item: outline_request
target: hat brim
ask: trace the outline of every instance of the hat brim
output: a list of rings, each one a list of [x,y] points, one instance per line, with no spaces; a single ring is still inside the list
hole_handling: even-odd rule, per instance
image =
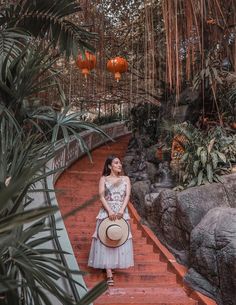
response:
[[[124,219],[123,218],[114,220],[115,221],[110,220],[108,216],[107,218],[103,219],[99,225],[98,228],[98,232],[97,232],[99,240],[101,241],[101,243],[107,247],[114,248],[119,247],[125,243],[128,239],[129,233],[129,226],[128,222]],[[109,225],[114,225],[112,224],[116,224],[120,226],[122,230],[122,238],[116,241],[110,239],[106,236],[106,232]]]

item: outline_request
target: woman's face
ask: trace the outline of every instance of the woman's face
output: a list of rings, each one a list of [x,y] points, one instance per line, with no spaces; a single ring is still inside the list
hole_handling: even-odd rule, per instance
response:
[[[122,170],[122,166],[121,162],[119,158],[115,158],[115,160],[114,158],[110,166],[111,172],[118,173],[120,173]]]

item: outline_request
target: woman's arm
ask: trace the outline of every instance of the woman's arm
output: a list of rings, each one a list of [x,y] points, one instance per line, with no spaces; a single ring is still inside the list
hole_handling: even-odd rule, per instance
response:
[[[116,215],[112,210],[107,203],[105,199],[105,178],[103,175],[100,179],[99,184],[99,196],[103,206],[107,212],[109,217],[111,220],[115,220],[116,219]]]
[[[128,202],[129,204],[131,189],[131,185],[130,180],[128,176],[125,176],[126,182],[126,187],[127,185],[126,191],[126,195],[124,199],[124,201],[121,208],[120,209],[119,214],[118,212],[117,217],[118,219],[122,218],[126,207],[127,207]]]

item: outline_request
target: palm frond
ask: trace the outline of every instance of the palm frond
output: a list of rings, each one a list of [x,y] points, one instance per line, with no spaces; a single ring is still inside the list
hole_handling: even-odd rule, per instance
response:
[[[106,291],[108,287],[106,281],[103,281],[99,283],[88,292],[76,305],[88,305],[90,304],[104,292]]]
[[[55,213],[58,209],[57,207],[41,207],[43,208],[34,209],[25,211],[21,213],[16,213],[12,215],[7,216],[3,218],[0,218],[0,234],[5,233],[21,225],[26,223],[31,222],[40,218],[48,216]],[[0,200],[4,201],[5,197],[4,190],[1,194]]]
[[[96,35],[86,30],[82,27],[70,22],[68,18],[73,14],[78,13],[81,9],[77,1],[73,0],[55,0],[51,1],[43,0],[37,0],[33,1],[29,0],[20,0],[17,4],[13,4],[2,13],[3,17],[2,18],[9,26],[17,26],[30,32],[34,37],[46,39],[53,43],[54,47],[59,46],[59,50],[68,57],[71,55],[77,56],[79,48],[83,53],[86,48],[94,53],[94,49],[91,45],[90,42],[96,38]]]
[[[29,34],[18,28],[8,28],[1,31],[0,32],[0,55],[1,53],[0,60],[0,71],[2,71],[4,65],[7,70],[9,66],[12,61],[18,56],[20,56],[22,50],[25,46],[27,42],[29,39]]]
[[[96,132],[107,138],[112,141],[114,140],[108,135],[100,128],[96,125],[92,123],[86,122],[80,119],[81,117],[81,112],[69,113],[71,106],[66,106],[61,113],[56,111],[50,107],[44,108],[39,108],[31,114],[31,119],[40,120],[43,122],[48,122],[51,127],[51,142],[55,144],[58,139],[63,138],[66,145],[69,141],[69,136],[74,135],[78,141],[83,151],[89,153],[89,149],[83,139],[79,134],[83,130],[91,130]]]
[[[41,46],[31,44],[21,51],[20,56],[16,57],[10,64],[7,69],[3,70],[0,80],[0,89],[5,96],[4,101],[7,106],[14,106],[15,111],[20,111],[20,108],[24,107],[23,101],[28,98],[51,87],[59,88],[58,81],[59,83],[58,75],[60,72],[54,69],[53,66],[57,58],[56,56],[52,56],[48,53],[49,49],[47,48],[43,50]],[[6,58],[3,63],[6,67],[8,59]]]

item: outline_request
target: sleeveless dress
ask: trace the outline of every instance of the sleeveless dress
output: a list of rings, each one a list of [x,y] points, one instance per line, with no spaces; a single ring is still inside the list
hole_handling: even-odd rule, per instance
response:
[[[130,267],[134,265],[133,254],[133,250],[132,235],[130,229],[128,240],[124,244],[120,246],[115,248],[111,248],[106,246],[101,243],[97,235],[97,230],[99,225],[104,218],[108,217],[108,214],[102,206],[96,218],[96,228],[94,233],[92,237],[92,241],[89,255],[88,266],[95,268],[104,269],[126,268]],[[126,195],[126,191],[127,185],[124,177],[121,177],[121,180],[119,184],[113,184],[105,179],[105,199],[108,204],[115,213],[118,213],[124,201]],[[123,216],[124,219],[128,221],[130,218],[127,207],[126,206]]]

